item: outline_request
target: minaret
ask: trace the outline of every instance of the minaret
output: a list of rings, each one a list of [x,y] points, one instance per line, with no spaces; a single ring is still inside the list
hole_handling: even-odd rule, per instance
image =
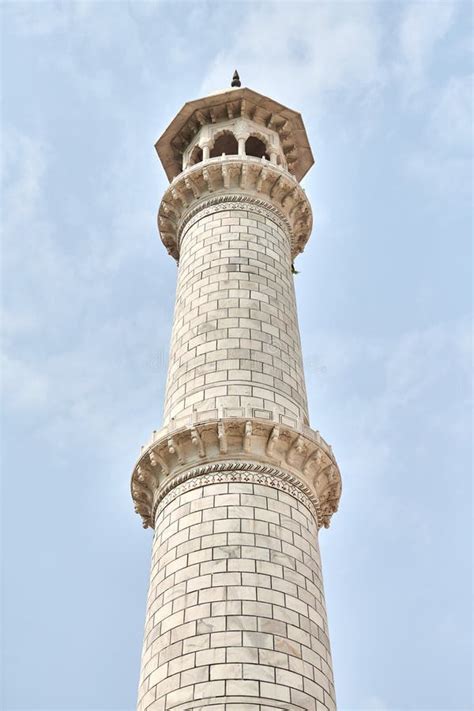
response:
[[[336,708],[317,530],[327,526],[340,498],[342,480],[331,448],[309,424],[293,278],[293,260],[304,249],[312,228],[311,206],[299,182],[314,163],[301,115],[269,98],[241,86],[236,73],[230,89],[185,104],[155,145],[170,182],[159,207],[158,226],[163,244],[179,266],[163,425],[142,450],[132,476],[132,497],[145,527],[155,528],[138,701],[138,711],[192,711],[205,708],[214,711],[321,711]]]

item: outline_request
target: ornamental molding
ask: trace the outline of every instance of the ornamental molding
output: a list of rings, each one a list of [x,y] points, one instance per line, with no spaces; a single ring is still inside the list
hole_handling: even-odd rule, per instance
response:
[[[223,461],[225,462],[215,462],[188,470],[177,475],[160,490],[154,505],[152,514],[154,522],[165,507],[176,498],[187,491],[204,486],[222,483],[249,483],[262,485],[282,491],[290,495],[308,508],[317,523],[321,517],[321,508],[318,500],[309,487],[292,474],[272,466],[250,462]]]
[[[143,448],[132,475],[131,490],[136,512],[140,514],[145,528],[154,527],[155,513],[158,505],[175,487],[195,478],[205,476],[239,476],[252,474],[273,482],[266,485],[278,487],[292,485],[314,508],[319,527],[329,527],[331,516],[337,510],[342,486],[340,473],[332,449],[318,433],[303,425],[292,426],[286,423],[246,416],[242,417],[218,417],[197,422],[191,418],[187,423],[177,427],[175,422],[154,435],[152,442]]]
[[[252,195],[243,193],[230,194],[226,192],[203,200],[193,206],[184,214],[177,233],[177,238],[179,246],[181,246],[183,238],[187,231],[204,217],[226,210],[236,210],[251,211],[271,219],[281,230],[288,234],[291,229],[289,221],[281,211],[274,205],[270,202]]]
[[[274,220],[278,219],[290,240],[293,260],[303,250],[310,235],[312,227],[312,213],[310,203],[298,182],[287,170],[262,159],[246,156],[224,156],[203,161],[180,173],[172,182],[163,196],[158,213],[158,227],[161,238],[169,254],[179,262],[180,238],[187,224],[201,210],[214,205],[229,203],[231,209],[243,209],[266,210],[272,215]]]
[[[245,706],[252,708],[259,708],[270,709],[273,711],[307,711],[307,707],[302,706],[268,697],[261,696],[220,696],[216,699],[215,695],[211,698],[206,694],[205,698],[197,700],[193,700],[191,708],[188,702],[173,707],[173,711],[199,711],[204,708],[208,711],[220,711],[227,708],[231,709],[237,705],[237,708],[245,708]]]

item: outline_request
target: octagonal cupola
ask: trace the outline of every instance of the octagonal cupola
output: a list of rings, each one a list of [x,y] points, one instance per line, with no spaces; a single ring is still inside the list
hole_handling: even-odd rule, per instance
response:
[[[170,181],[184,170],[200,162],[231,155],[247,156],[260,159],[283,168],[300,181],[314,162],[306,131],[300,114],[250,89],[235,84],[229,89],[186,103],[173,120],[155,145],[158,154]]]

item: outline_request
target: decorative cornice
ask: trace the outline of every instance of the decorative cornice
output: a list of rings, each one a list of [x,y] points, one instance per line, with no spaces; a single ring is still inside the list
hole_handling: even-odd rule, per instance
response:
[[[287,701],[275,700],[275,698],[265,697],[261,695],[257,696],[237,696],[219,696],[217,700],[213,697],[212,702],[208,696],[202,699],[192,701],[192,708],[188,702],[173,707],[173,711],[200,711],[205,707],[207,711],[214,711],[214,709],[220,709],[231,708],[236,705],[241,709],[246,707],[255,708],[272,709],[275,711],[307,711],[307,709],[299,705],[294,704]],[[216,700],[216,704],[212,703]]]
[[[172,501],[178,496],[187,491],[203,486],[221,483],[253,483],[277,489],[294,497],[309,509],[317,522],[321,519],[321,508],[318,500],[311,489],[303,482],[291,473],[278,468],[253,462],[222,461],[196,467],[176,475],[172,480],[162,487],[158,493],[153,508],[152,515],[154,522],[159,513]]]
[[[254,212],[270,217],[277,225],[281,229],[287,233],[291,232],[291,227],[289,221],[281,210],[268,200],[253,196],[246,193],[226,193],[221,193],[205,198],[194,204],[183,214],[177,234],[178,244],[180,247],[184,235],[190,227],[204,217],[221,211],[232,210],[246,210],[250,209]]]
[[[279,221],[289,236],[293,259],[303,250],[312,230],[312,214],[310,204],[303,190],[295,178],[286,170],[265,160],[246,156],[231,155],[207,160],[199,163],[179,174],[170,185],[161,202],[158,214],[158,226],[162,240],[170,255],[179,260],[180,239],[183,231],[191,219],[209,206],[229,203],[232,209],[264,209],[270,212],[272,219]]]
[[[136,511],[141,515],[144,527],[153,527],[156,508],[164,498],[177,486],[195,477],[207,476],[215,473],[221,476],[237,476],[236,472],[252,472],[260,477],[270,477],[277,487],[291,485],[310,501],[315,510],[319,527],[328,527],[332,515],[337,509],[341,491],[341,478],[331,447],[325,443],[318,433],[307,427],[296,429],[286,424],[249,417],[244,418],[230,417],[213,419],[180,427],[171,431],[166,428],[155,437],[153,442],[143,449],[132,476],[131,489]]]

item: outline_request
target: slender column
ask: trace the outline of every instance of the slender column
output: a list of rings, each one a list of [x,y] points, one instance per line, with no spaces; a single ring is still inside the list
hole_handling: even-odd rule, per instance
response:
[[[314,502],[285,482],[315,456],[297,432],[284,435],[286,454],[278,454],[279,424],[262,436],[259,418],[278,422],[307,423],[307,406],[291,264],[291,239],[283,223],[260,198],[257,211],[254,194],[242,194],[239,203],[224,201],[198,211],[181,232],[179,270],[164,418],[167,457],[171,455],[162,486],[169,480],[171,489],[157,505],[138,711],[211,709],[231,711],[237,703],[242,710],[278,709],[323,711],[335,709],[331,661],[317,537],[319,521]],[[232,436],[232,420],[222,424],[218,443],[209,429],[192,427],[192,421],[208,422],[248,414],[237,435]],[[251,474],[263,458],[283,462],[283,468],[270,469],[267,477]],[[207,464],[207,476],[195,467],[196,458]],[[247,467],[245,476],[238,476],[239,466]],[[173,435],[178,422],[186,428]]]
[[[223,202],[198,214],[183,232],[180,242],[180,260],[165,407],[165,422],[193,411],[215,415],[219,408],[251,408],[308,422],[307,405],[291,263],[291,246],[289,237],[279,220],[261,204],[256,212],[249,194],[249,202],[242,201],[239,205]]]
[[[335,699],[318,541],[319,528],[328,527],[341,495],[341,478],[331,447],[310,428],[292,271],[293,259],[303,250],[313,226],[310,204],[298,182],[314,161],[300,115],[269,99],[234,84],[232,90],[186,104],[156,144],[171,183],[160,204],[158,223],[163,244],[179,265],[173,329],[162,427],[142,449],[132,475],[132,498],[145,527],[155,528],[137,711],[335,711]],[[257,125],[257,135],[273,136],[270,162],[245,156],[245,129]],[[238,140],[238,154],[209,160],[212,135],[230,128]],[[180,172],[180,151],[193,140],[203,149],[203,161]],[[283,167],[285,154],[291,157],[290,171]]]

